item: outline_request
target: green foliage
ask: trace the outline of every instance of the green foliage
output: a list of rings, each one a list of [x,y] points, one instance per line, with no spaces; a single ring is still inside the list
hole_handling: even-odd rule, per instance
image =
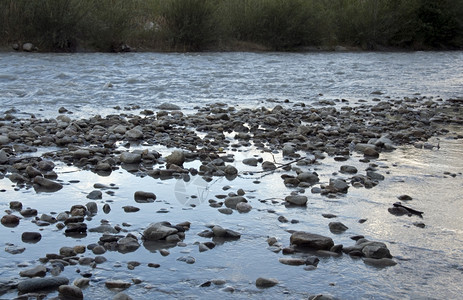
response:
[[[328,48],[338,45],[359,47],[363,49],[380,49],[384,47],[396,47],[410,49],[463,49],[463,0],[97,0],[0,0],[0,43],[6,45],[15,42],[32,42],[44,51],[74,51],[81,48],[102,51],[118,51],[121,45],[128,44],[136,48],[173,51],[199,51],[207,49],[220,49],[221,45],[233,45],[237,42],[260,45],[272,50],[295,50],[307,47],[323,47]]]
[[[160,13],[161,17],[159,20],[163,36],[174,49],[178,49],[186,51],[197,51],[205,48],[216,39],[214,17],[214,6],[212,1],[204,0],[165,0],[162,4]]]

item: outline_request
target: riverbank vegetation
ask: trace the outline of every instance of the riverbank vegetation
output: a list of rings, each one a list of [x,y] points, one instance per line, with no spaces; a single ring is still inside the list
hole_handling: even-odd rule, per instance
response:
[[[285,51],[319,49],[333,49],[339,45],[349,48],[368,50],[395,49],[418,50],[449,49],[463,49],[463,0],[245,0],[96,0],[0,0],[0,43],[4,46],[29,42],[37,46],[40,51],[121,51],[133,49],[159,51],[249,50],[268,50]]]

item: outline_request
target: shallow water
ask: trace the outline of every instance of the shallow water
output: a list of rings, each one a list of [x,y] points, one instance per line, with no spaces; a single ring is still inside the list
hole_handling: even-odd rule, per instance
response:
[[[87,222],[89,228],[96,227],[103,218],[114,225],[126,222],[132,225],[124,228],[138,236],[149,223],[167,220],[172,223],[190,221],[192,225],[184,241],[188,246],[169,248],[170,255],[165,257],[148,245],[143,245],[135,252],[124,254],[108,251],[103,255],[109,260],[94,270],[87,266],[67,266],[62,274],[72,280],[81,277],[75,270],[92,272],[92,283],[83,291],[86,298],[107,299],[116,293],[105,288],[104,281],[108,278],[129,280],[139,277],[143,282],[124,291],[135,299],[170,298],[234,298],[302,299],[312,294],[327,293],[343,299],[457,299],[463,291],[461,286],[463,253],[462,189],[463,153],[461,140],[453,139],[462,128],[450,128],[449,137],[440,137],[440,149],[428,150],[405,146],[390,153],[381,153],[378,171],[387,178],[372,189],[350,187],[348,195],[331,199],[305,190],[309,200],[307,208],[286,208],[281,200],[292,191],[283,185],[280,171],[266,176],[255,172],[261,168],[242,165],[241,160],[254,154],[272,162],[273,156],[248,148],[229,152],[235,155],[235,166],[242,172],[237,179],[216,178],[208,183],[198,176],[192,176],[190,180],[141,178],[120,169],[105,177],[60,163],[55,168],[65,187],[56,193],[37,193],[32,189],[18,187],[6,178],[0,181],[0,208],[7,210],[10,201],[19,200],[26,207],[36,208],[40,214],[69,210],[72,205],[88,203],[86,195],[93,190],[93,183],[115,184],[114,195],[103,192],[103,200],[97,200],[99,213]],[[58,108],[63,106],[75,113],[71,117],[116,113],[114,106],[141,105],[133,113],[152,108],[163,102],[173,102],[187,111],[195,106],[220,101],[241,107],[274,106],[268,98],[309,104],[319,99],[348,98],[352,103],[359,99],[412,96],[416,92],[429,96],[448,98],[461,96],[463,57],[461,52],[428,53],[332,53],[290,54],[221,53],[191,54],[35,54],[1,53],[0,97],[5,111],[11,108],[45,117],[56,117]],[[285,230],[304,230],[332,237],[336,244],[353,245],[350,236],[361,234],[371,240],[385,242],[398,264],[384,269],[374,268],[348,256],[321,258],[317,270],[307,271],[301,267],[283,265],[277,260],[284,255],[267,250],[266,237],[273,236],[288,247],[290,234]],[[0,240],[27,248],[23,253],[14,255],[4,252],[0,256],[0,274],[3,280],[17,280],[19,271],[37,265],[37,259],[48,253],[58,253],[62,246],[85,245],[96,242],[102,234],[89,232],[85,238],[66,237],[53,226],[38,227],[27,217],[15,228],[0,227]],[[253,210],[245,214],[224,215],[208,205],[208,200],[243,187]],[[243,233],[241,239],[217,244],[213,250],[200,253],[195,242],[211,240],[197,236],[208,224],[217,224]],[[349,178],[341,174],[332,175],[343,164],[355,165],[361,174],[369,165],[358,161],[363,157],[353,152],[348,162],[336,162],[331,156],[321,160],[319,164],[301,167],[318,173],[323,184],[333,177]],[[387,210],[404,193],[414,198],[404,204],[424,212],[423,218],[391,215]],[[344,234],[332,234],[327,227],[331,219],[322,218],[323,213],[334,213],[349,228]],[[133,199],[134,192],[140,190],[153,192],[158,196],[155,203],[138,204]],[[21,232],[41,230],[42,240],[35,245],[21,242]],[[280,282],[276,287],[262,290],[254,286],[257,277],[274,277]],[[215,279],[225,279],[224,286],[199,287],[202,283]],[[192,255],[197,261],[191,265],[176,260],[183,255]],[[126,204],[142,208],[138,213],[125,213],[122,208]],[[297,224],[278,222],[278,216],[299,220]],[[128,270],[127,265],[131,260],[142,263],[133,270]],[[106,215],[102,210],[103,203],[110,203],[112,210]],[[165,156],[171,149],[154,146]],[[147,263],[160,263],[160,269],[148,268]],[[274,158],[280,163],[288,163],[277,153]],[[418,221],[426,223],[425,229],[413,226]],[[222,291],[225,286],[233,286],[234,293]],[[16,292],[12,291],[0,297],[14,298]],[[370,95],[379,89],[385,95]],[[185,165],[198,167],[197,161]],[[357,221],[363,218],[368,220],[362,224]],[[104,87],[109,81],[113,88]]]

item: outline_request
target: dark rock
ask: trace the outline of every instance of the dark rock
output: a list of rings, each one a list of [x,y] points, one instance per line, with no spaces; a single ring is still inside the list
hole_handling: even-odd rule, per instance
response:
[[[291,235],[290,240],[291,245],[294,245],[299,247],[308,248],[315,250],[330,250],[334,246],[334,242],[331,238],[320,235],[302,231],[296,231]]]
[[[28,278],[37,277],[43,277],[45,276],[47,272],[47,268],[46,267],[42,265],[39,265],[31,269],[24,270],[19,273],[21,277],[30,277]]]
[[[71,299],[73,300],[84,299],[83,293],[81,289],[78,287],[74,285],[60,285],[58,289],[60,298],[65,299]]]
[[[329,224],[329,228],[331,232],[337,234],[342,233],[348,229],[349,228],[342,223],[340,222],[330,222]]]
[[[13,215],[4,215],[1,220],[1,224],[5,226],[6,227],[15,227],[19,224],[20,220],[21,219],[17,216]]]
[[[39,232],[23,232],[21,238],[23,242],[28,243],[36,243],[40,241],[42,236],[41,235]]]
[[[156,199],[156,195],[153,193],[152,192],[136,191],[134,195],[134,200],[138,203],[147,203],[154,202]]]
[[[256,287],[261,288],[269,288],[274,286],[278,284],[279,283],[277,279],[271,278],[267,278],[259,277],[256,281],[255,283]]]
[[[308,199],[306,196],[302,195],[290,195],[286,197],[285,196],[285,201],[291,204],[301,206],[305,206],[308,200]]]
[[[62,285],[66,285],[69,283],[69,279],[62,277],[47,277],[45,278],[33,278],[22,281],[18,284],[17,288],[20,293],[27,293],[39,291],[49,289],[57,288]]]

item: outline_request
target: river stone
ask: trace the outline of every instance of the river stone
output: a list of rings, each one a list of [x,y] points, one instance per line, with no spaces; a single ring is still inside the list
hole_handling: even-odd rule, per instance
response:
[[[315,183],[319,182],[319,178],[317,174],[313,173],[305,172],[298,174],[297,179],[301,182],[305,182],[311,184],[315,184]]]
[[[170,111],[173,110],[181,110],[181,107],[177,105],[170,103],[165,103],[167,102],[163,103],[157,106],[158,109]]]
[[[134,194],[134,200],[138,203],[147,203],[154,202],[156,199],[156,195],[153,193],[152,192],[136,191]]]
[[[183,151],[177,150],[175,151],[174,151],[169,155],[165,158],[167,164],[170,165],[172,164],[178,166],[182,166],[185,161],[185,155]]]
[[[257,166],[258,164],[258,159],[254,158],[246,158],[244,159],[243,159],[242,163],[246,165],[253,166]]]
[[[229,229],[225,229],[218,225],[216,225],[212,227],[212,232],[213,232],[215,237],[232,238],[240,238],[241,234],[235,231]]]
[[[59,251],[60,255],[64,256],[65,257],[71,257],[76,255],[74,248],[65,246],[66,247],[61,247]]]
[[[88,158],[89,158],[91,154],[89,150],[85,149],[79,149],[75,151],[74,150],[73,154],[72,154],[75,159]]]
[[[294,266],[305,265],[306,263],[305,259],[299,258],[279,258],[279,262],[283,264]]]
[[[276,169],[277,168],[275,164],[272,162],[268,161],[264,161],[262,164],[262,169],[265,171],[271,171]]]
[[[23,247],[18,246],[14,245],[10,245],[5,247],[5,252],[9,253],[14,255],[23,253],[25,250],[25,248]]]
[[[142,158],[140,153],[127,152],[126,150],[126,152],[122,152],[119,158],[122,163],[131,164],[136,164],[140,162]]]
[[[242,213],[246,213],[252,210],[252,206],[249,203],[245,202],[239,202],[236,206],[236,210],[237,208],[238,212]]]
[[[75,280],[74,279],[73,285],[79,288],[82,288],[88,286],[90,282],[90,279],[88,278],[79,278]]]
[[[267,278],[259,277],[256,281],[255,283],[257,288],[269,288],[274,286],[278,284],[279,283],[277,279],[271,278]]]
[[[349,228],[342,223],[340,222],[330,222],[329,224],[329,228],[331,232],[337,234],[342,233],[348,229]]]
[[[223,214],[229,215],[233,213],[233,210],[230,208],[219,208],[218,211]]]
[[[301,206],[305,206],[308,200],[308,199],[306,196],[302,195],[290,195],[286,197],[285,196],[285,201],[291,204]]]
[[[380,242],[367,242],[363,244],[359,244],[362,246],[362,253],[363,253],[365,257],[370,258],[376,259],[387,258],[392,258],[392,255],[391,255],[389,250],[385,244]]]
[[[85,197],[92,200],[94,200],[102,199],[102,192],[98,190],[95,190],[91,192]]]
[[[143,139],[143,135],[144,136],[142,131],[136,128],[134,128],[129,130],[125,133],[125,137],[129,140],[138,140]]]
[[[23,232],[21,238],[23,242],[28,243],[36,243],[40,241],[42,236],[41,235],[39,232]]]
[[[141,209],[139,208],[134,206],[128,205],[129,206],[125,206],[121,207],[125,210],[123,211],[127,213],[132,213],[137,212]]]
[[[385,178],[384,176],[380,174],[373,171],[367,171],[367,175],[370,179],[375,180],[384,180]]]
[[[157,223],[152,223],[144,230],[143,235],[144,239],[154,241],[163,239],[169,235],[175,234],[179,231],[175,228],[170,227],[165,225],[164,223],[159,222]]]
[[[358,171],[356,167],[354,166],[346,165],[344,165],[340,167],[340,172],[343,173],[352,174],[356,174]]]
[[[393,260],[394,259],[386,258],[377,259],[371,258],[364,258],[363,260],[365,264],[380,268],[381,268],[398,265],[396,264],[398,263]]]
[[[5,150],[3,149],[1,149],[0,152],[0,164],[6,164],[9,160],[9,156]]]
[[[10,201],[9,205],[10,209],[19,211],[21,210],[23,206],[21,202],[19,201]]]
[[[195,262],[195,258],[191,256],[184,256],[177,258],[177,261],[187,262],[185,263],[189,264],[194,264]]]
[[[92,250],[92,252],[96,255],[100,255],[105,253],[106,251],[106,250],[103,246],[99,245],[95,247]]]
[[[21,271],[19,274],[22,277],[30,277],[28,278],[37,277],[43,277],[45,276],[47,272],[47,268],[46,267],[42,265],[39,265],[33,268]]]
[[[236,169],[237,168],[231,165],[227,165],[224,169],[225,170],[223,170],[225,174],[231,176],[236,175],[238,174],[238,170]]]
[[[245,198],[241,196],[234,196],[230,197],[227,197],[224,201],[225,206],[232,209],[236,209],[237,204],[241,202],[247,202],[246,198]]]
[[[55,192],[63,188],[62,184],[43,177],[37,176],[33,179],[34,186],[33,184],[34,188],[37,192]]]
[[[74,285],[60,285],[58,289],[60,297],[60,298],[65,299],[74,299],[72,300],[84,299],[83,293],[81,289],[78,287]]]
[[[14,215],[4,215],[1,220],[1,224],[5,226],[6,227],[15,227],[19,224],[20,220],[20,219],[18,216]]]
[[[26,217],[31,217],[36,216],[38,212],[37,211],[36,209],[26,208],[28,209],[24,209],[20,211],[20,213],[22,216],[28,218]]]
[[[28,177],[33,178],[37,176],[42,176],[42,174],[38,169],[34,167],[29,165],[29,166],[26,167],[26,170],[25,170]]]
[[[126,294],[122,292],[119,292],[119,293],[115,295],[112,299],[113,300],[132,300],[132,298]]]
[[[0,145],[4,145],[9,143],[10,141],[8,137],[9,136],[1,135],[0,136]]]
[[[118,229],[117,231],[115,228],[108,224],[104,224],[97,226],[98,227],[91,228],[87,231],[91,232],[106,233],[111,233],[113,234],[118,233]]]
[[[33,278],[22,281],[18,284],[17,288],[20,293],[27,293],[39,291],[48,289],[57,288],[62,285],[66,285],[69,283],[69,279],[64,277],[46,277],[44,278]]]
[[[93,215],[97,214],[98,210],[98,208],[96,202],[95,202],[91,201],[93,202],[89,202],[85,205],[86,207],[88,212],[92,215]]]
[[[299,247],[308,248],[316,250],[330,250],[333,245],[334,247],[334,243],[331,238],[320,235],[302,231],[296,231],[291,235],[290,239],[290,243]]]
[[[338,298],[331,296],[333,295],[325,294],[316,294],[318,295],[313,295],[309,296],[308,300],[338,300]]]
[[[109,289],[126,289],[130,287],[132,283],[121,280],[108,280],[105,282],[105,286]]]

